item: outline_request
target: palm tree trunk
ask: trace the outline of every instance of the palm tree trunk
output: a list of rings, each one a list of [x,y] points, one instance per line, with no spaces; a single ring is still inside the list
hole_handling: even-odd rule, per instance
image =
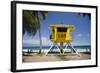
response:
[[[40,48],[38,53],[41,54],[42,50],[42,44],[41,31],[41,19],[39,17],[39,12],[37,12],[37,16],[39,27],[39,34],[40,44]]]
[[[39,35],[40,43],[40,47],[39,54],[43,53],[42,52],[42,39],[41,34],[42,36],[41,31],[41,19],[39,18],[39,14],[38,12],[38,16],[39,24]],[[43,13],[42,12],[42,14],[43,14]]]
[[[39,35],[40,43],[40,47],[39,54],[41,54],[42,50],[42,43],[41,32],[41,24],[39,24]]]

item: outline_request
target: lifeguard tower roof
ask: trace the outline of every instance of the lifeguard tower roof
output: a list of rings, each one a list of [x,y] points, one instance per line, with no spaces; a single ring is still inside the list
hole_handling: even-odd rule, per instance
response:
[[[62,24],[58,24],[54,25],[56,24],[52,24],[48,27],[53,28],[53,27],[57,28],[58,27],[63,28],[61,27],[69,28],[73,30],[75,29],[73,25],[69,24],[70,25]]]
[[[73,27],[73,25],[69,24],[70,25],[62,24],[51,24],[50,27]]]

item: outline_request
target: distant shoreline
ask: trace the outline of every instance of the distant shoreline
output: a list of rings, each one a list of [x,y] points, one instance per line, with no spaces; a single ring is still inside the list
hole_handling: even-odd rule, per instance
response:
[[[83,49],[81,48],[82,49],[77,48],[79,49],[75,48],[77,52],[91,52],[91,49],[89,48]],[[38,49],[31,49],[27,48],[29,49],[22,49],[23,52],[30,52],[28,51],[33,52],[38,52],[40,50]],[[53,49],[52,52],[60,52],[60,50],[58,49]],[[64,52],[71,52],[71,49],[64,49]],[[50,49],[49,48],[47,49],[42,49],[42,52],[46,52]]]

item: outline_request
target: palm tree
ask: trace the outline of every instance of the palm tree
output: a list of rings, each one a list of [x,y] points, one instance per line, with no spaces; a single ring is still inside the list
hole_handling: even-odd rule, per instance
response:
[[[89,13],[80,13],[78,14],[84,16],[82,17],[88,16],[90,21],[91,17],[91,14]]]
[[[36,33],[38,29],[39,31],[40,44],[40,48],[39,53],[41,53],[42,45],[41,32],[41,21],[43,21],[46,17],[48,12],[44,11],[33,11],[27,10],[23,10],[23,33],[24,35],[26,31],[30,36],[34,36]]]

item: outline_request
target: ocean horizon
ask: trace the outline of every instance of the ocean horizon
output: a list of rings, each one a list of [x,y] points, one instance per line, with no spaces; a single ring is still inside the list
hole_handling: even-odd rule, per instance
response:
[[[83,46],[73,46],[74,48],[79,49],[91,49],[91,46],[89,45],[85,45]],[[31,49],[36,50],[40,49],[40,46],[29,46],[31,47],[27,46],[29,47],[21,47],[24,49]],[[42,49],[49,49],[51,47],[49,46],[42,46]],[[55,49],[57,49],[56,46]],[[64,47],[65,49],[65,46]]]

